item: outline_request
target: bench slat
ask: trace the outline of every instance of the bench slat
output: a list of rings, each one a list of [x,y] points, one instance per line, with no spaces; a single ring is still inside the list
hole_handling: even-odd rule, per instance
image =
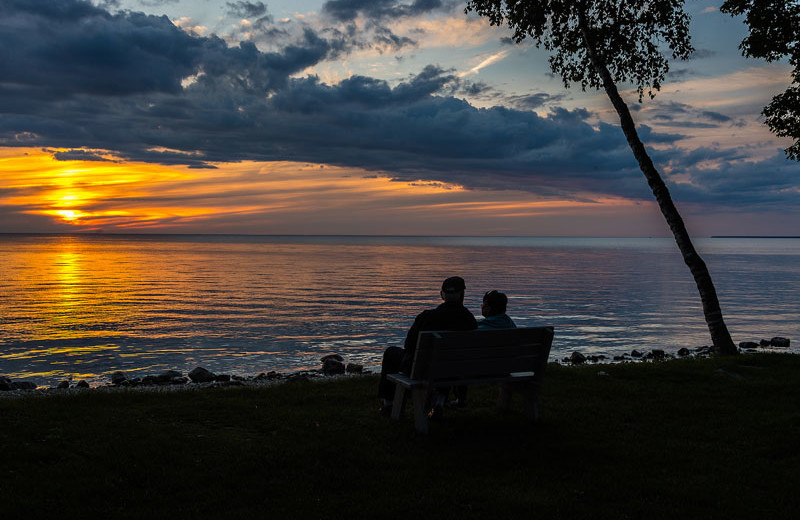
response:
[[[467,347],[445,345],[441,346],[438,352],[437,361],[444,361],[452,359],[465,359],[463,360],[476,359],[510,358],[529,355],[537,349],[542,347],[542,343],[524,343],[524,344],[505,346],[465,346]]]
[[[450,360],[432,365],[427,379],[458,378],[456,377],[468,378],[480,376],[488,377],[493,376],[502,377],[514,372],[538,371],[540,356],[531,355],[505,359],[501,358],[478,360]]]

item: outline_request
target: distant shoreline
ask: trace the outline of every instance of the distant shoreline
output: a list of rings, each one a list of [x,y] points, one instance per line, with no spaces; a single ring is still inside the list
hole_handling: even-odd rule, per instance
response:
[[[752,239],[800,239],[800,236],[774,236],[752,235],[713,235],[709,238],[724,238],[745,239],[743,238]]]

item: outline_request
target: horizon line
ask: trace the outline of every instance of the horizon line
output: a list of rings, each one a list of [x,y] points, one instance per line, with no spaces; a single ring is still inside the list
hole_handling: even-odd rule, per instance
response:
[[[675,238],[670,235],[638,235],[634,236],[596,235],[479,235],[457,234],[372,234],[314,233],[283,234],[235,233],[203,233],[181,232],[112,232],[90,231],[41,232],[31,231],[21,231],[19,232],[0,232],[0,235],[52,235],[107,236],[233,236],[256,237],[365,237],[408,238],[542,238]],[[691,238],[701,238],[724,239],[730,238],[739,239],[750,238],[763,239],[767,238],[782,239],[800,239],[799,235],[696,235]]]

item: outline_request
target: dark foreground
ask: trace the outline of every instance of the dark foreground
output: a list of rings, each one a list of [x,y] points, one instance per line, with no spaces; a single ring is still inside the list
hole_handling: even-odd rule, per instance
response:
[[[796,474],[800,465],[800,355],[758,354],[726,359],[690,359],[660,363],[547,367],[539,425],[528,427],[520,410],[503,414],[493,409],[494,387],[471,389],[471,407],[463,411],[448,411],[443,422],[434,424],[428,438],[416,435],[409,415],[399,424],[377,415],[376,376],[309,382],[299,381],[276,386],[204,389],[181,392],[102,392],[0,399],[0,511],[8,518],[80,517],[147,518],[471,518],[711,519],[794,518],[800,508]]]

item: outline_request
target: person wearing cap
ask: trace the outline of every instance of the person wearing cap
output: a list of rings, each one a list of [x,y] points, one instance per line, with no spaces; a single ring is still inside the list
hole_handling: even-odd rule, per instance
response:
[[[395,389],[395,385],[385,377],[389,374],[399,372],[410,373],[420,331],[439,330],[471,330],[477,328],[477,321],[471,312],[463,305],[465,290],[465,283],[462,277],[454,276],[446,279],[442,284],[440,295],[443,301],[438,307],[424,311],[417,316],[407,334],[403,348],[397,347],[388,347],[383,356],[378,392],[378,396],[382,401],[381,412],[386,415],[390,414]]]

